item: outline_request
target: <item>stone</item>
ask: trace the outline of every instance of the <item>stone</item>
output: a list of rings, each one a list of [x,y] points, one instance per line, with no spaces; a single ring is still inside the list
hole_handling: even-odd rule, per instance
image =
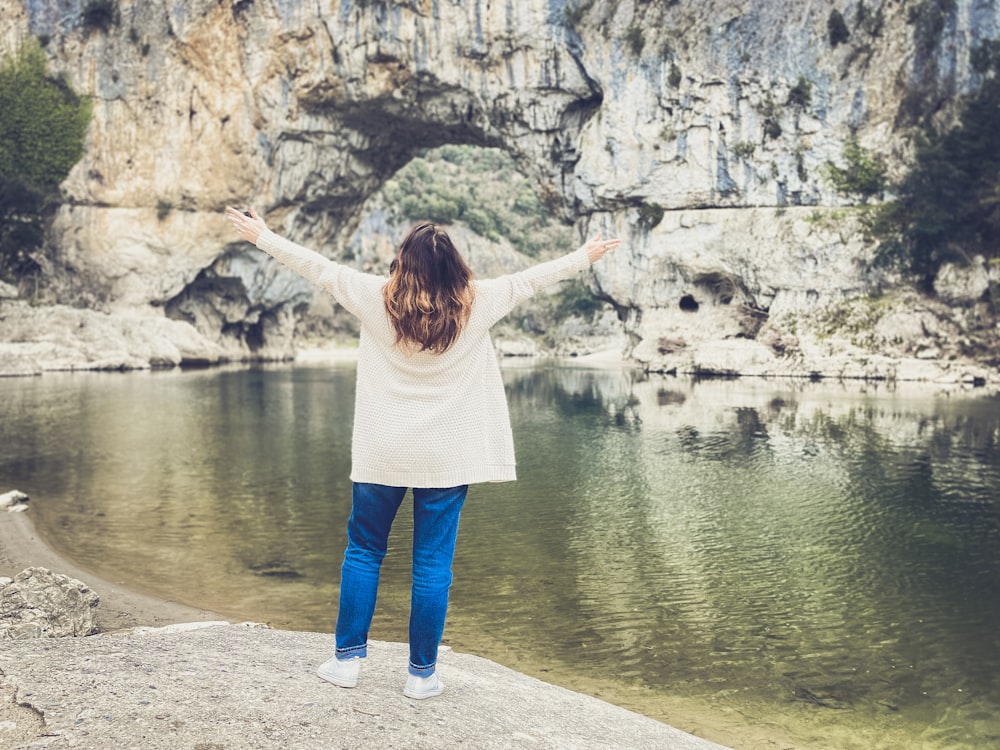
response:
[[[0,375],[21,375],[36,374],[43,370],[126,370],[173,366],[181,364],[210,364],[243,357],[246,352],[237,348],[226,349],[204,336],[192,324],[166,318],[149,311],[145,314],[132,311],[104,312],[60,305],[34,306],[22,301],[0,302],[0,315],[5,323],[0,329]],[[276,351],[264,351],[277,359],[289,352],[283,348]]]
[[[0,586],[0,640],[50,637],[83,636],[96,632],[95,615],[100,598],[85,583],[40,567],[29,567],[17,574],[12,581]]]
[[[20,505],[26,504],[30,499],[27,495],[15,489],[2,494],[0,494],[0,509],[4,509],[11,510]]]
[[[933,284],[934,290],[938,297],[951,304],[971,304],[982,298],[989,288],[991,279],[983,256],[975,256],[968,264],[962,264],[951,262],[943,264],[935,277]]]
[[[0,343],[0,377],[40,375],[43,371],[42,363],[33,353],[29,354],[25,350],[29,348],[24,346]]]
[[[316,677],[316,667],[332,653],[333,635],[214,624],[193,629],[161,628],[54,641],[43,646],[29,642],[6,643],[0,650],[0,667],[5,685],[16,692],[18,704],[45,720],[14,747],[166,750],[176,748],[247,750],[254,748],[433,748],[440,750],[504,750],[544,748],[598,750],[726,750],[722,746],[600,700],[552,685],[472,655],[441,648],[438,662],[447,688],[444,697],[416,705],[400,696],[408,655],[407,644],[373,641],[362,674],[363,683],[355,690],[337,689]],[[10,702],[0,695],[0,721]]]
[[[696,374],[711,375],[762,375],[771,373],[776,358],[770,349],[758,342],[745,339],[729,339],[722,341],[712,341],[703,343],[693,352],[692,361],[693,370]]]

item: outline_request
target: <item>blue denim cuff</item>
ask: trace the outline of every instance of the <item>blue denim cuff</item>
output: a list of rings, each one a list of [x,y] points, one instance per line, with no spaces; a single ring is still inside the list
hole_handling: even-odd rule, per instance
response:
[[[417,666],[410,662],[408,670],[410,675],[425,678],[431,676],[435,671],[436,665],[432,664],[428,666]]]
[[[335,655],[338,660],[347,660],[354,657],[365,658],[367,655],[367,643],[359,645],[343,648],[337,647],[335,650]]]

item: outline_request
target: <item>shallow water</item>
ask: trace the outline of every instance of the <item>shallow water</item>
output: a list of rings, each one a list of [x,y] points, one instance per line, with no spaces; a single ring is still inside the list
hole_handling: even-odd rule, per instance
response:
[[[553,682],[591,693],[738,748],[984,748],[1000,746],[1000,401],[939,395],[923,389],[746,380],[693,382],[618,372],[547,366],[504,369],[520,464],[518,483],[473,486],[462,520],[446,642]],[[349,462],[354,366],[342,365],[128,374],[82,373],[0,381],[0,489],[18,488],[32,496],[32,519],[52,544],[98,574],[198,606],[290,629],[331,630],[350,495]],[[401,512],[387,559],[373,639],[406,640],[410,518]]]

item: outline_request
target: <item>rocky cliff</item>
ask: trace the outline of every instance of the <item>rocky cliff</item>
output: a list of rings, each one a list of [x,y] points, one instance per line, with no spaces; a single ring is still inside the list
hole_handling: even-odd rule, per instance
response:
[[[439,0],[161,0],[104,2],[104,23],[93,23],[94,0],[3,0],[0,39],[9,48],[32,35],[43,39],[53,69],[95,100],[86,153],[63,184],[66,200],[52,227],[41,309],[16,300],[0,301],[4,317],[22,319],[17,335],[3,334],[7,356],[47,356],[30,320],[61,304],[81,328],[119,319],[130,333],[122,347],[124,365],[283,356],[290,351],[296,317],[314,303],[310,288],[231,236],[219,213],[226,204],[258,206],[276,229],[333,257],[343,257],[369,197],[420,150],[452,143],[497,147],[508,152],[579,238],[599,228],[625,238],[624,248],[594,268],[591,288],[614,305],[629,343],[625,354],[654,370],[938,378],[981,381],[995,377],[996,368],[968,361],[986,267],[951,280],[948,301],[919,299],[874,270],[854,209],[823,177],[851,139],[904,168],[916,109],[947,122],[958,97],[979,83],[968,58],[978,42],[1000,36],[1000,7],[980,0],[840,0],[831,4],[784,0],[443,2]],[[834,10],[845,25],[833,29]]]

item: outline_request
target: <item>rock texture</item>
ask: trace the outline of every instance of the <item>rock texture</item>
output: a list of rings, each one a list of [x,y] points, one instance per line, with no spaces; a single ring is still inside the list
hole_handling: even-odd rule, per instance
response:
[[[82,582],[40,567],[27,568],[11,579],[0,579],[0,640],[12,639],[17,640],[47,637],[84,636],[96,632],[94,613],[99,602],[99,596]]]
[[[696,3],[607,1],[488,3],[195,0],[120,1],[116,21],[105,30],[84,23],[84,0],[6,0],[0,36],[8,45],[31,34],[45,36],[53,68],[96,101],[85,155],[64,184],[67,200],[52,228],[45,302],[99,310],[115,326],[135,316],[176,321],[195,329],[186,337],[198,350],[176,346],[176,334],[156,334],[117,358],[149,364],[289,355],[297,317],[313,303],[312,291],[231,237],[219,214],[225,204],[256,204],[280,232],[338,258],[358,225],[365,200],[419,150],[453,142],[498,147],[510,152],[547,202],[575,225],[578,237],[600,228],[624,237],[625,247],[595,270],[593,289],[616,305],[634,357],[652,369],[745,369],[739,360],[752,350],[748,367],[779,373],[842,372],[816,347],[787,345],[797,335],[818,336],[818,312],[894,288],[894,279],[873,275],[855,216],[822,176],[827,161],[839,162],[848,138],[887,156],[897,172],[908,152],[913,106],[930,106],[946,123],[958,96],[978,84],[968,56],[978,42],[1000,36],[1000,6],[968,0],[945,4],[937,25],[921,21],[942,4],[841,0],[832,4],[719,0]],[[896,314],[893,338],[936,318],[923,351],[942,373],[977,354],[977,346],[941,348],[935,331],[970,324],[952,309],[975,307],[991,271],[984,266],[971,280],[950,275],[940,283],[946,309]],[[822,334],[839,358],[858,359],[850,330]],[[832,45],[827,26],[832,10],[844,15],[850,36]],[[739,338],[761,341],[759,348],[717,343]],[[886,354],[872,341],[861,357]]]
[[[407,660],[406,644],[373,642],[357,688],[348,691],[321,681],[314,672],[332,649],[332,635],[242,627],[223,623],[201,623],[196,628],[176,626],[47,643],[45,649],[31,643],[12,643],[0,652],[0,701],[9,691],[23,710],[4,722],[6,705],[0,702],[0,744],[11,734],[21,747],[78,748],[92,750],[120,747],[172,750],[177,747],[246,749],[255,748],[380,748],[513,750],[543,748],[566,750],[657,748],[664,750],[726,750],[722,746],[594,698],[553,686],[475,656],[442,649],[439,665],[446,688],[442,697],[414,702],[401,696]]]

